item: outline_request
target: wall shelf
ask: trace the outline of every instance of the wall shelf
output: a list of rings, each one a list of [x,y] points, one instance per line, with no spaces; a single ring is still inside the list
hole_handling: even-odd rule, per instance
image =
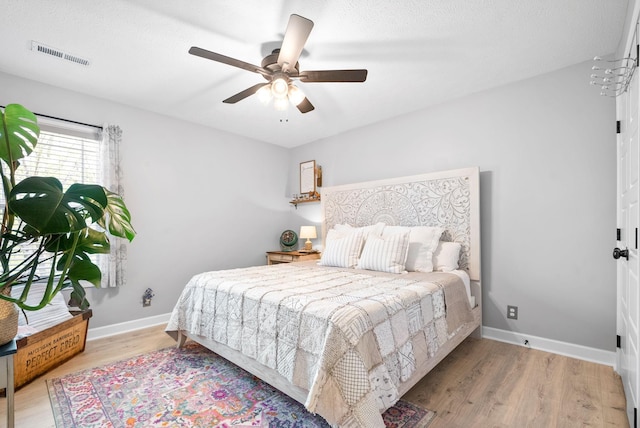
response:
[[[315,202],[320,202],[321,200],[319,196],[317,197],[305,199],[295,199],[290,201],[289,203],[295,206],[297,210],[297,205],[300,204]]]

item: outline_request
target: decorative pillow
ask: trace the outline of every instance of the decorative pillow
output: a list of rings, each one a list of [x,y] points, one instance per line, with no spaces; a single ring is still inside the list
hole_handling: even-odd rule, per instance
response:
[[[406,271],[431,272],[434,270],[433,265],[433,254],[437,247],[440,238],[445,229],[440,227],[418,226],[409,227],[397,226],[386,226],[383,231],[383,236],[387,236],[399,233],[404,233],[409,232],[409,248],[405,265]]]
[[[386,237],[382,237],[370,234],[366,242],[358,263],[357,268],[393,273],[401,273],[405,272],[405,265],[409,244],[409,234],[408,230],[406,233],[397,233]]]
[[[433,261],[434,271],[449,272],[458,269],[459,265],[458,265],[461,248],[461,244],[456,242],[448,242],[440,241],[433,256]]]
[[[356,229],[351,232],[332,229],[326,235],[324,248],[322,254],[319,265],[352,268],[356,266],[363,242],[363,231]]]

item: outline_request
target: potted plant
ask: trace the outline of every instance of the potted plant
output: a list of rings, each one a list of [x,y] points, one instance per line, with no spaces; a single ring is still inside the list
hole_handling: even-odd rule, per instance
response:
[[[109,235],[132,240],[135,235],[131,222],[130,214],[122,198],[100,185],[86,184],[74,184],[64,190],[59,180],[54,177],[32,176],[16,183],[15,173],[20,165],[20,160],[30,155],[36,146],[40,132],[35,115],[23,106],[12,104],[0,111],[0,174],[4,196],[4,203],[0,234],[0,345],[10,341],[17,332],[17,307],[25,311],[36,311],[48,304],[55,295],[65,288],[71,288],[70,299],[71,305],[84,309],[89,307],[83,286],[84,281],[100,288],[101,270],[90,259],[91,254],[110,253]],[[38,281],[46,283],[45,291],[39,303],[35,305],[26,304],[31,286]],[[38,268],[45,261],[51,261],[51,266],[46,275],[37,275]],[[20,296],[11,297],[11,287],[22,286]],[[8,325],[2,325],[3,314],[7,314]]]

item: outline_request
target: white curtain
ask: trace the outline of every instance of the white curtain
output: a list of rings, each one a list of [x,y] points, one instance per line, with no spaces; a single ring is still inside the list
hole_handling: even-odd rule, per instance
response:
[[[101,144],[102,174],[102,185],[111,191],[117,193],[124,198],[124,191],[122,183],[122,171],[120,167],[120,147],[122,139],[122,131],[119,126],[105,124],[103,128]],[[102,274],[102,287],[114,287],[125,285],[126,281],[127,247],[127,243],[126,239],[110,237],[111,251],[109,255],[101,255],[99,259],[99,264]]]

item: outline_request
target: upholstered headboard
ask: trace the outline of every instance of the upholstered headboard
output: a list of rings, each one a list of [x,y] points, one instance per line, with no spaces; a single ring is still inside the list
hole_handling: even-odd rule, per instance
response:
[[[459,264],[460,268],[467,270],[472,280],[480,281],[480,225],[479,202],[479,168],[469,168],[353,184],[328,187],[322,188],[323,242],[327,231],[337,224],[349,224],[353,226],[364,226],[382,222],[388,225],[413,226],[440,226],[446,228],[442,240],[460,242],[462,246]]]

